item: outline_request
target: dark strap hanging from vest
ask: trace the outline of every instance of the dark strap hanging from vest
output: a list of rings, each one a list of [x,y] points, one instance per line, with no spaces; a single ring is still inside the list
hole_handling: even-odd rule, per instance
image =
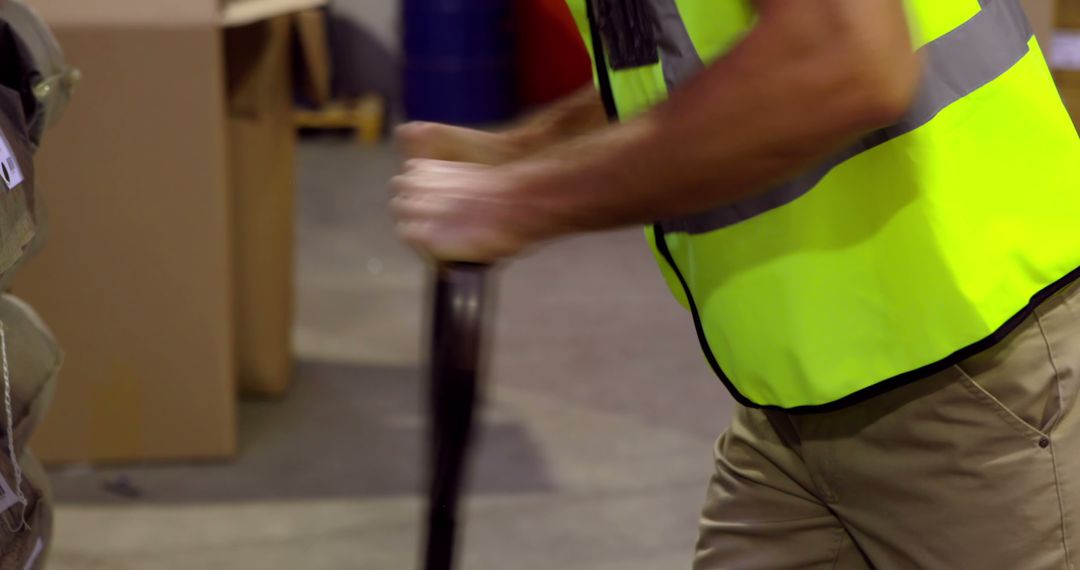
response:
[[[610,66],[615,70],[629,69],[654,65],[659,62],[658,47],[658,38],[655,27],[653,13],[645,0],[595,0],[595,16],[605,45]]]
[[[597,18],[595,14],[593,0],[586,0],[586,9],[595,67],[600,95],[609,121],[618,122],[618,110],[616,105],[608,71],[603,42],[601,40],[599,29],[596,22]]]

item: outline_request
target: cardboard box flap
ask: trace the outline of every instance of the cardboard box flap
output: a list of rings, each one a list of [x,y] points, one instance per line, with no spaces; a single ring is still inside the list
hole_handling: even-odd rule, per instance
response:
[[[288,46],[289,32],[287,24],[274,26],[264,25],[250,25],[229,29],[225,35],[225,43],[227,94],[228,111],[231,116],[241,116],[256,120],[262,111],[270,107],[266,101],[277,96],[276,91],[268,83],[273,76],[272,70],[286,63],[280,60],[272,48],[277,42]]]
[[[327,2],[323,0],[222,0],[220,24],[228,27],[241,26],[272,17],[324,6]]]
[[[328,24],[325,10],[312,9],[298,13],[295,18],[295,23],[299,48],[299,57],[297,63],[297,78],[307,103],[320,107],[329,103],[332,97],[332,62],[328,32]]]

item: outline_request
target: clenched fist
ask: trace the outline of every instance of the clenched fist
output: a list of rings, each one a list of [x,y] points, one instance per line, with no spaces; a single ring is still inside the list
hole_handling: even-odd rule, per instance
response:
[[[405,162],[404,172],[391,181],[392,194],[391,209],[397,220],[398,233],[409,244],[439,260],[487,263],[517,254],[532,245],[555,235],[555,228],[549,213],[529,199],[526,188],[527,180],[522,170],[511,166],[496,166],[426,159],[412,159]]]

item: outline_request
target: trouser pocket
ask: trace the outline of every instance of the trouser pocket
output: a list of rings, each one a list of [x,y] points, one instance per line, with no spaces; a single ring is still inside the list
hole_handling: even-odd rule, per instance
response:
[[[959,376],[959,380],[976,399],[1027,435],[1038,437],[1048,436],[1061,416],[1065,391],[1074,389],[1070,383],[1063,383],[1063,375],[1043,325],[1044,313],[1038,310],[998,345],[955,366]]]

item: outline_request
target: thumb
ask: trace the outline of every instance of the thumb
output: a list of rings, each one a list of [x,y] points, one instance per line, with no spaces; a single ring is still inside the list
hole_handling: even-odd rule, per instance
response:
[[[461,160],[453,134],[453,128],[446,125],[426,122],[411,122],[396,128],[396,135],[400,150],[405,154],[406,158],[421,158],[452,161]]]

